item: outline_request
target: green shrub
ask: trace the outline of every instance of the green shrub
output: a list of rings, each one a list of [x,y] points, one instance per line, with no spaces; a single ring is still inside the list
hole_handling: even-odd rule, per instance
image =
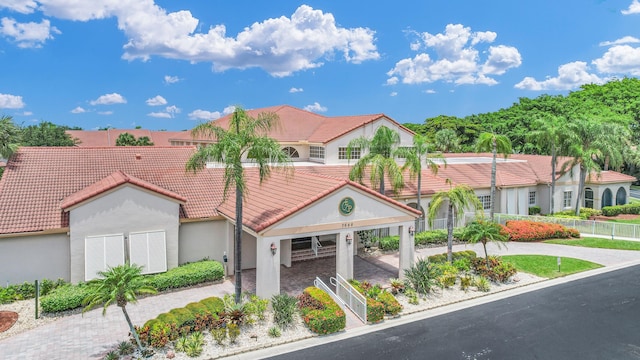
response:
[[[602,213],[601,211],[596,209],[580,207],[580,215],[576,216],[574,210],[566,210],[554,213],[551,217],[580,219],[585,220],[592,216],[601,215]]]
[[[398,250],[399,248],[399,236],[395,235],[396,236],[390,236],[382,237],[378,239],[379,247],[382,250]]]
[[[383,290],[379,284],[373,286],[366,281],[360,282],[354,279],[348,281],[357,291],[366,296],[367,300],[367,321],[372,322],[377,322],[382,320],[385,314],[393,316],[397,315],[402,310],[402,306],[390,292]],[[375,301],[369,301],[369,299],[373,299]]]
[[[389,315],[394,316],[398,314],[402,311],[402,306],[392,294],[388,292],[384,291],[377,298],[384,306],[384,312]]]
[[[385,309],[384,305],[379,301],[370,297],[366,297],[367,305],[367,316],[366,320],[370,323],[376,323],[381,321],[384,319]]]
[[[135,349],[134,348],[131,342],[125,341],[123,341],[118,344],[118,351],[120,355],[129,355],[133,353]]]
[[[268,334],[271,338],[272,337],[276,338],[281,336],[281,329],[276,326],[274,326],[270,328],[269,327]]]
[[[469,287],[471,287],[473,283],[473,278],[471,275],[467,274],[464,275],[460,277],[460,289],[466,292],[468,291]]]
[[[437,271],[439,274],[437,277],[437,281],[438,285],[442,288],[448,288],[454,286],[457,279],[458,269],[454,266],[448,263],[441,263],[437,264],[436,263]]]
[[[487,278],[480,276],[475,279],[475,285],[478,291],[487,292],[489,292],[491,286],[490,282]]]
[[[640,214],[640,203],[629,203],[631,204],[621,205],[609,206],[602,208],[602,214],[606,216],[616,216],[620,214]]]
[[[199,332],[195,332],[187,337],[184,343],[184,350],[188,357],[197,357],[201,354],[203,350],[204,340],[203,334]]]
[[[111,351],[107,353],[103,359],[106,360],[117,360],[121,357],[120,356],[117,351]]]
[[[537,215],[541,213],[541,209],[540,206],[531,206],[530,208],[529,206],[528,213],[530,215]]]
[[[188,304],[184,307],[187,309],[193,314],[195,319],[195,315],[203,316],[211,313],[205,305],[200,302],[193,302]]]
[[[216,261],[206,260],[192,263],[191,263],[171,269],[164,273],[149,275],[145,277],[148,284],[160,292],[168,289],[180,288],[222,279],[224,274],[223,268],[222,264]]]
[[[260,320],[265,320],[265,313],[267,309],[269,303],[269,299],[262,299],[256,295],[250,293],[249,297],[249,301],[245,305],[245,311],[247,318],[254,322],[255,319]]]
[[[173,315],[176,319],[176,324],[181,333],[187,333],[192,331],[195,324],[195,315],[191,311],[186,308],[176,308],[169,311],[169,314]]]
[[[85,284],[82,283],[77,285],[70,285],[70,284],[57,288],[47,295],[42,297],[40,303],[43,312],[52,313],[64,311],[81,307],[84,299],[88,296],[90,292]]]
[[[205,305],[209,312],[217,318],[219,314],[223,311],[224,311],[224,304],[222,299],[218,297],[210,297],[199,301],[204,305]]]
[[[458,271],[459,272],[466,272],[470,271],[471,267],[471,262],[470,258],[466,257],[462,257],[453,261],[453,265]]]
[[[412,288],[411,287],[407,287],[404,292],[404,293],[408,300],[409,304],[416,305],[418,305],[419,301],[417,292]]]
[[[435,265],[428,260],[424,259],[419,259],[413,266],[408,269],[405,269],[405,280],[408,285],[419,294],[428,294],[436,284],[439,274]]]
[[[447,230],[428,230],[414,234],[414,243],[416,246],[430,244],[442,244],[447,242]],[[380,250],[399,250],[399,236],[397,235],[378,238]],[[454,234],[453,232],[454,240],[461,240],[462,230],[460,229],[454,229]]]
[[[35,297],[35,282],[23,282],[25,283],[10,285],[5,288],[0,286],[0,304],[12,303],[17,300],[21,300],[33,298]],[[40,295],[43,296],[47,295],[56,288],[61,287],[68,284],[62,279],[54,281],[47,279],[40,280]]]
[[[308,287],[303,291],[323,304],[324,308],[323,310],[305,307],[301,308],[302,316],[303,320],[310,330],[319,334],[327,334],[336,332],[345,328],[346,324],[346,316],[344,312],[334,300],[325,292],[315,287]]]
[[[453,262],[454,262],[460,259],[469,259],[470,261],[477,256],[475,252],[471,250],[463,250],[465,251],[453,252],[452,257]],[[442,254],[433,255],[428,257],[428,261],[434,263],[443,263],[447,262],[447,252]]]
[[[296,310],[297,298],[286,294],[279,294],[273,296],[271,300],[274,313],[274,321],[279,327],[284,329],[292,323],[294,319],[294,315]]]
[[[490,267],[487,267],[487,261],[483,258],[477,258],[472,261],[472,266],[476,274],[493,281],[500,282],[507,282],[511,276],[515,275],[516,271],[515,267],[510,263],[503,262],[501,258],[497,256],[488,256]]]
[[[214,340],[218,345],[222,345],[227,336],[227,328],[225,327],[219,327],[211,330],[211,334]]]

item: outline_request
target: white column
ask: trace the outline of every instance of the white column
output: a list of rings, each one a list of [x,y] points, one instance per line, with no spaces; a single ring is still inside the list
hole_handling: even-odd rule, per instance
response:
[[[256,239],[256,295],[262,298],[268,299],[280,293],[280,260],[281,244],[279,238],[269,237],[261,237],[259,235]],[[275,255],[272,250],[272,243],[275,248]]]
[[[233,223],[227,221],[226,231],[226,235],[228,240],[227,243],[226,252],[228,260],[226,264],[227,276],[233,276],[235,272],[235,229]]]
[[[292,263],[291,259],[292,253],[291,245],[292,241],[291,239],[285,239],[280,241],[281,248],[280,255],[280,263],[285,266],[289,268],[291,267],[291,263]]]
[[[336,272],[346,279],[353,279],[353,265],[354,249],[356,245],[355,239],[353,231],[342,231],[336,235]],[[348,235],[351,239],[349,244],[346,239]]]
[[[409,234],[409,228],[414,226],[414,222],[406,222],[401,224],[398,229],[400,235],[399,242],[399,278],[402,279],[404,278],[404,270],[410,268],[414,263],[415,251],[414,236]]]

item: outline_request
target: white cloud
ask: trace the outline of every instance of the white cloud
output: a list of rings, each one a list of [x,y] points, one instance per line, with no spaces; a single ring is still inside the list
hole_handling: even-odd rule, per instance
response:
[[[177,107],[174,105],[173,105],[165,108],[165,111],[170,114],[177,114],[181,112],[181,109]]]
[[[165,105],[167,104],[167,100],[161,96],[159,95],[155,96],[146,100],[146,104],[150,106],[156,106]]]
[[[391,92],[390,95],[392,97],[394,97],[398,95],[398,93],[396,92]]]
[[[193,120],[213,120],[217,119],[221,117],[221,113],[217,111],[213,111],[213,112],[205,110],[197,109],[188,114],[188,117]]]
[[[602,57],[593,61],[592,62],[600,72],[611,74],[630,74],[636,76],[640,76],[640,48],[635,48],[628,45],[619,45],[609,48],[607,51]]]
[[[640,43],[640,39],[636,38],[632,36],[625,36],[625,37],[618,39],[614,41],[608,41],[602,42],[598,45],[603,46],[620,45],[625,44]]]
[[[7,8],[10,10],[18,12],[24,14],[29,14],[34,12],[38,5],[35,0],[0,0],[0,9]]]
[[[321,105],[317,102],[313,103],[315,104],[308,105],[304,107],[304,110],[312,112],[325,112],[329,109]]]
[[[436,91],[432,89],[428,89],[424,91],[425,93],[430,94],[435,94],[436,92]]]
[[[242,69],[258,67],[275,76],[286,76],[298,71],[322,66],[324,60],[331,59],[336,53],[341,54],[346,62],[358,63],[380,57],[375,44],[375,32],[367,28],[343,28],[338,25],[333,15],[304,5],[299,6],[290,17],[282,16],[253,23],[235,36],[227,36],[226,28],[223,24],[211,26],[204,32],[199,31],[200,21],[187,10],[168,12],[152,0],[136,1],[93,1],[41,0],[39,8],[45,15],[75,21],[84,21],[116,17],[119,29],[123,31],[128,40],[124,47],[123,58],[128,60],[141,59],[146,61],[153,56],[185,60],[193,62],[211,61],[215,71],[224,71],[231,68]]]
[[[636,14],[640,13],[640,1],[638,0],[633,0],[628,9],[626,10],[622,10],[621,12],[623,15]]]
[[[292,87],[289,91],[289,93],[296,93],[305,91],[302,89],[304,88],[298,88]]]
[[[113,111],[101,111],[103,112],[98,112],[99,115],[112,115],[113,113]]]
[[[26,105],[23,101],[22,96],[13,95],[9,94],[4,94],[0,93],[0,109],[18,109],[22,108]]]
[[[101,105],[118,104],[122,104],[127,102],[125,98],[121,95],[117,93],[112,93],[110,94],[106,94],[101,96],[95,100],[90,101],[91,106],[92,105]]]
[[[152,112],[146,115],[158,118],[172,118],[172,115],[166,112]]]
[[[30,116],[34,114],[30,111],[25,111],[20,115],[25,116]]]
[[[223,110],[223,114],[226,115],[230,114],[234,112],[236,108],[236,106],[231,105],[226,107]]]
[[[61,32],[57,28],[50,25],[50,21],[46,19],[43,20],[39,23],[32,22],[24,23],[20,23],[11,18],[5,17],[1,19],[0,26],[0,34],[13,39],[17,43],[18,47],[25,48],[39,48],[46,40],[53,39],[53,34],[60,34]]]
[[[515,88],[527,90],[534,90],[538,91],[545,90],[569,90],[577,88],[583,84],[594,83],[598,84],[603,83],[607,80],[599,77],[595,74],[589,73],[589,69],[587,63],[582,61],[576,61],[559,66],[557,77],[550,77],[542,81],[538,81],[531,77],[525,77],[522,81],[515,85]]]
[[[180,80],[177,76],[173,76],[165,75],[164,78],[164,82],[167,84],[171,84],[179,82]]]
[[[70,112],[74,114],[84,113],[88,110],[86,110],[83,108],[79,106],[75,108],[70,111]]]
[[[426,32],[419,35],[423,45],[428,52],[419,53],[412,58],[406,58],[398,61],[393,69],[388,72],[387,86],[397,84],[401,78],[402,83],[411,84],[429,83],[440,81],[462,84],[479,84],[492,85],[497,84],[497,80],[487,75],[502,75],[509,69],[519,67],[522,61],[521,56],[517,48],[504,45],[490,46],[487,50],[478,48],[480,44],[494,42],[497,36],[495,32],[488,31],[480,32],[472,32],[471,28],[458,24],[448,24],[444,33],[432,34]],[[481,52],[488,55],[482,64],[480,57]],[[422,47],[412,44],[410,49],[415,50]]]

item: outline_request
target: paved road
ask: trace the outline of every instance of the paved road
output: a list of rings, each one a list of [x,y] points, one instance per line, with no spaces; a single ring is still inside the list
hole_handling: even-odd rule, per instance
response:
[[[640,199],[640,190],[636,190],[632,189],[630,191],[630,197],[638,199]]]
[[[318,359],[478,359],[560,359],[564,360],[581,359],[640,359],[640,266],[633,266],[485,304],[348,339],[274,357],[278,360],[299,359],[311,360]]]

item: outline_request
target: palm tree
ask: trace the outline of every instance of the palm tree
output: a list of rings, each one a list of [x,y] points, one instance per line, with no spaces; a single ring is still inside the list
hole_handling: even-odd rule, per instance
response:
[[[440,151],[446,153],[459,151],[460,147],[460,141],[454,129],[441,129],[435,133],[434,140],[435,147]]]
[[[347,150],[347,157],[349,160],[354,149],[360,149],[361,153],[367,153],[359,159],[351,170],[349,176],[352,181],[359,181],[361,184],[366,170],[369,165],[371,166],[370,177],[371,185],[374,189],[378,187],[380,193],[385,195],[385,174],[387,174],[393,187],[395,193],[404,186],[404,181],[401,169],[395,160],[395,153],[400,142],[400,136],[398,132],[385,126],[380,126],[376,131],[372,139],[361,137],[352,140],[348,143]]]
[[[142,268],[143,267],[128,263],[114,267],[110,267],[105,271],[98,272],[99,278],[89,282],[89,294],[83,301],[84,308],[83,313],[91,309],[97,305],[103,304],[103,317],[106,313],[107,307],[114,303],[121,308],[126,320],[140,350],[144,351],[136,331],[126,309],[127,303],[137,303],[136,294],[153,294],[157,291],[152,287],[146,285],[141,274]]]
[[[431,146],[426,137],[419,134],[416,134],[413,139],[413,147],[409,148],[398,148],[397,155],[406,159],[405,163],[402,168],[403,171],[408,169],[411,177],[414,178],[417,176],[417,209],[422,212],[421,199],[421,191],[422,169],[423,161],[431,171],[432,174],[436,175],[439,168],[438,164],[432,160],[436,158],[443,159],[445,167],[446,166],[446,162],[440,153],[429,156],[429,152]],[[416,225],[416,231],[423,231],[420,227]],[[420,219],[424,219],[424,213],[422,213]]]
[[[556,194],[555,193],[557,161],[557,157],[565,137],[565,128],[566,122],[565,118],[551,115],[535,120],[532,127],[534,130],[529,135],[529,139],[535,143],[539,148],[550,152],[551,156],[551,166],[552,170],[551,179],[551,194]],[[550,196],[550,213],[553,214],[555,209],[554,196]]]
[[[482,152],[491,151],[493,156],[492,158],[491,179],[490,208],[490,218],[492,222],[494,218],[495,206],[496,181],[497,159],[497,153],[504,154],[505,160],[512,151],[511,141],[506,136],[485,132],[479,135],[476,145],[476,152]]]
[[[465,209],[470,208],[474,210],[477,215],[482,213],[482,205],[472,189],[468,185],[462,184],[451,188],[447,191],[439,191],[433,197],[428,212],[428,218],[429,224],[432,228],[434,220],[438,217],[439,209],[447,202],[447,246],[448,244],[447,255],[448,261],[452,263],[452,252],[453,236],[454,216],[458,222],[463,220]],[[447,182],[452,183],[447,178]]]
[[[250,117],[244,109],[237,107],[231,117],[228,129],[224,129],[212,123],[204,123],[199,125],[191,131],[194,138],[202,136],[212,138],[214,142],[203,147],[199,147],[197,151],[188,161],[186,165],[187,170],[197,171],[205,168],[208,161],[214,161],[223,164],[225,168],[224,179],[225,183],[223,197],[226,201],[230,189],[235,187],[235,245],[234,249],[235,273],[235,303],[241,303],[242,282],[241,277],[241,245],[243,209],[243,197],[247,190],[244,169],[242,163],[243,159],[247,158],[257,164],[260,183],[270,176],[272,168],[280,170],[292,170],[290,157],[282,151],[277,141],[266,134],[277,125],[279,119],[276,113],[261,113],[255,118]]]
[[[21,138],[21,131],[19,127],[14,124],[11,116],[0,116],[0,158],[8,159],[18,148]]]
[[[482,243],[488,268],[490,268],[490,264],[486,247],[487,242],[493,242],[500,248],[503,243],[507,242],[509,238],[508,235],[503,233],[500,225],[494,222],[488,221],[478,220],[468,224],[463,233],[463,238],[470,244],[474,244],[480,242]]]

